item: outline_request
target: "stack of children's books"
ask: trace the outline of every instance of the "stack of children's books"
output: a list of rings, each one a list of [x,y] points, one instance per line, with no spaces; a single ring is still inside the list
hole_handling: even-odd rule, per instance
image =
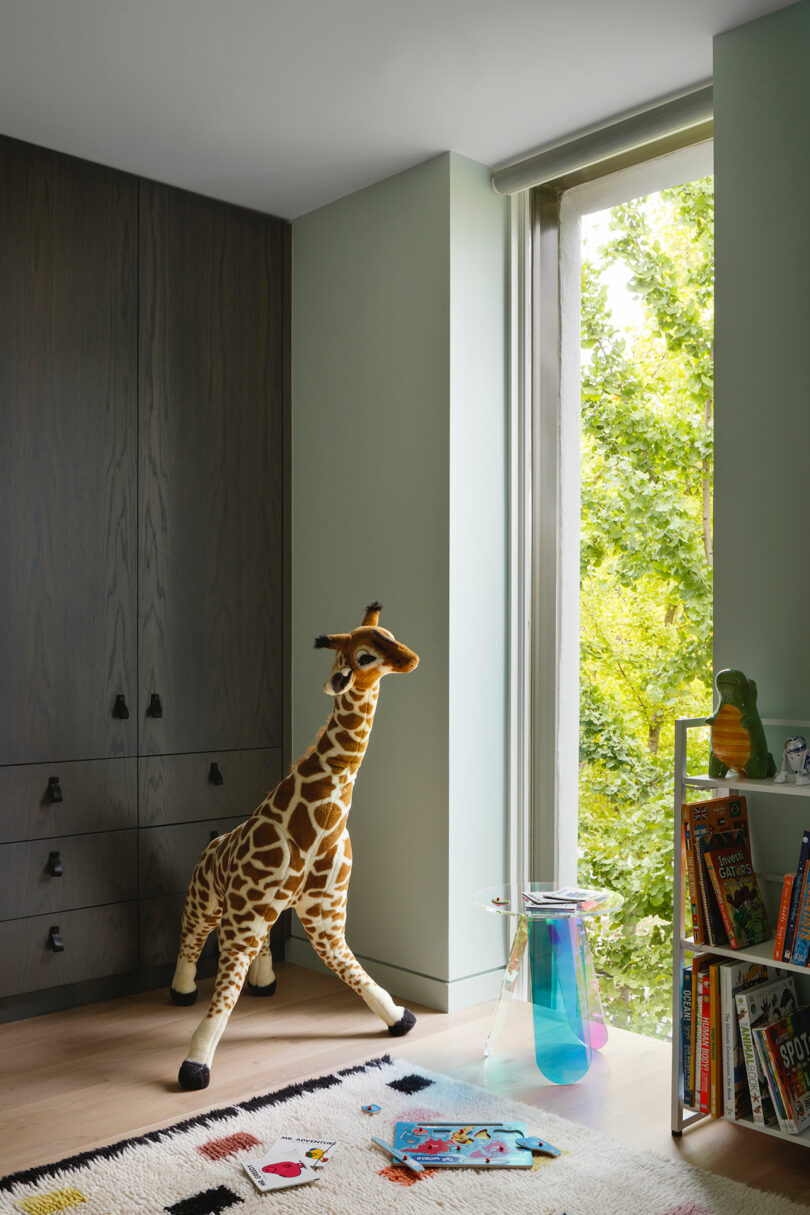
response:
[[[683,845],[688,884],[694,943],[742,949],[770,939],[770,928],[766,911],[752,863],[747,806],[744,796],[727,796],[684,804],[682,808]]]
[[[683,972],[681,1026],[684,1104],[702,1114],[775,1126],[789,1134],[797,1134],[810,1125],[810,1007],[798,1007],[794,977],[763,964],[705,955],[696,955]]]
[[[802,834],[796,871],[784,875],[773,955],[775,960],[806,966],[810,964],[810,881],[808,883],[810,846],[810,829],[806,829]]]

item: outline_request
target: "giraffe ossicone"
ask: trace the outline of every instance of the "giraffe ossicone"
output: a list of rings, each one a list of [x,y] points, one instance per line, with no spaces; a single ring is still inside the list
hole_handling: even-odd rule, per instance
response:
[[[397,1006],[388,992],[374,982],[355,959],[344,939],[352,852],[347,827],[355,779],[368,744],[382,675],[413,672],[420,658],[379,624],[380,603],[367,606],[361,625],[348,633],[318,635],[315,648],[330,648],[336,657],[323,689],[335,699],[328,722],[311,747],[244,823],[225,835],[213,838],[203,851],[189,883],[183,913],[180,948],[170,994],[175,1003],[186,1006],[196,1000],[195,970],[204,941],[213,929],[218,930],[219,964],[209,1009],[195,1031],[178,1077],[183,1089],[207,1088],[213,1055],[246,979],[250,993],[271,996],[277,987],[269,944],[269,929],[284,909],[294,908],[318,956],[379,1015],[393,1037],[406,1034],[416,1021],[410,1010]]]

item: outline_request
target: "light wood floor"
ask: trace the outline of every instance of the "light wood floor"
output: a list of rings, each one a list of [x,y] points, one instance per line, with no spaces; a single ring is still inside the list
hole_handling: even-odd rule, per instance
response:
[[[676,1141],[669,1131],[669,1044],[614,1030],[583,1082],[563,1088],[544,1083],[533,1061],[530,1027],[516,1004],[496,1054],[486,1063],[481,1056],[494,1005],[486,1004],[451,1015],[411,1005],[419,1020],[406,1039],[391,1039],[357,997],[331,976],[281,963],[277,993],[270,1001],[242,996],[217,1052],[210,1088],[200,1093],[183,1093],[176,1081],[177,1071],[210,989],[211,981],[203,981],[197,1006],[185,1009],[172,1006],[163,990],[0,1026],[0,1175],[98,1146],[327,1071],[387,1053],[484,1087],[610,1134],[617,1138],[810,1205],[810,1149],[720,1121],[701,1124]],[[542,1134],[542,1114],[535,1125]]]

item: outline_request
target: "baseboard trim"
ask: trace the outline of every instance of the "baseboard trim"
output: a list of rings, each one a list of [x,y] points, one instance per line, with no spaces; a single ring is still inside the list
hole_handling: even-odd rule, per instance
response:
[[[443,1012],[455,1012],[497,998],[503,979],[503,967],[449,981],[440,979],[357,955],[358,960],[373,979],[396,997],[412,1001]],[[309,941],[292,935],[285,942],[285,961],[324,973],[331,973],[314,951]]]

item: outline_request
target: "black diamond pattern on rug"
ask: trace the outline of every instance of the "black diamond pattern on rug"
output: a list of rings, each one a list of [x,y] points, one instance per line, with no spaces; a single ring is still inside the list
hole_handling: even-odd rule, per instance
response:
[[[417,1074],[409,1074],[388,1083],[388,1087],[405,1094],[412,1095],[432,1085],[433,1081]]]
[[[224,1186],[220,1186],[191,1196],[165,1208],[172,1215],[216,1215],[237,1203],[242,1204],[244,1200]]]

